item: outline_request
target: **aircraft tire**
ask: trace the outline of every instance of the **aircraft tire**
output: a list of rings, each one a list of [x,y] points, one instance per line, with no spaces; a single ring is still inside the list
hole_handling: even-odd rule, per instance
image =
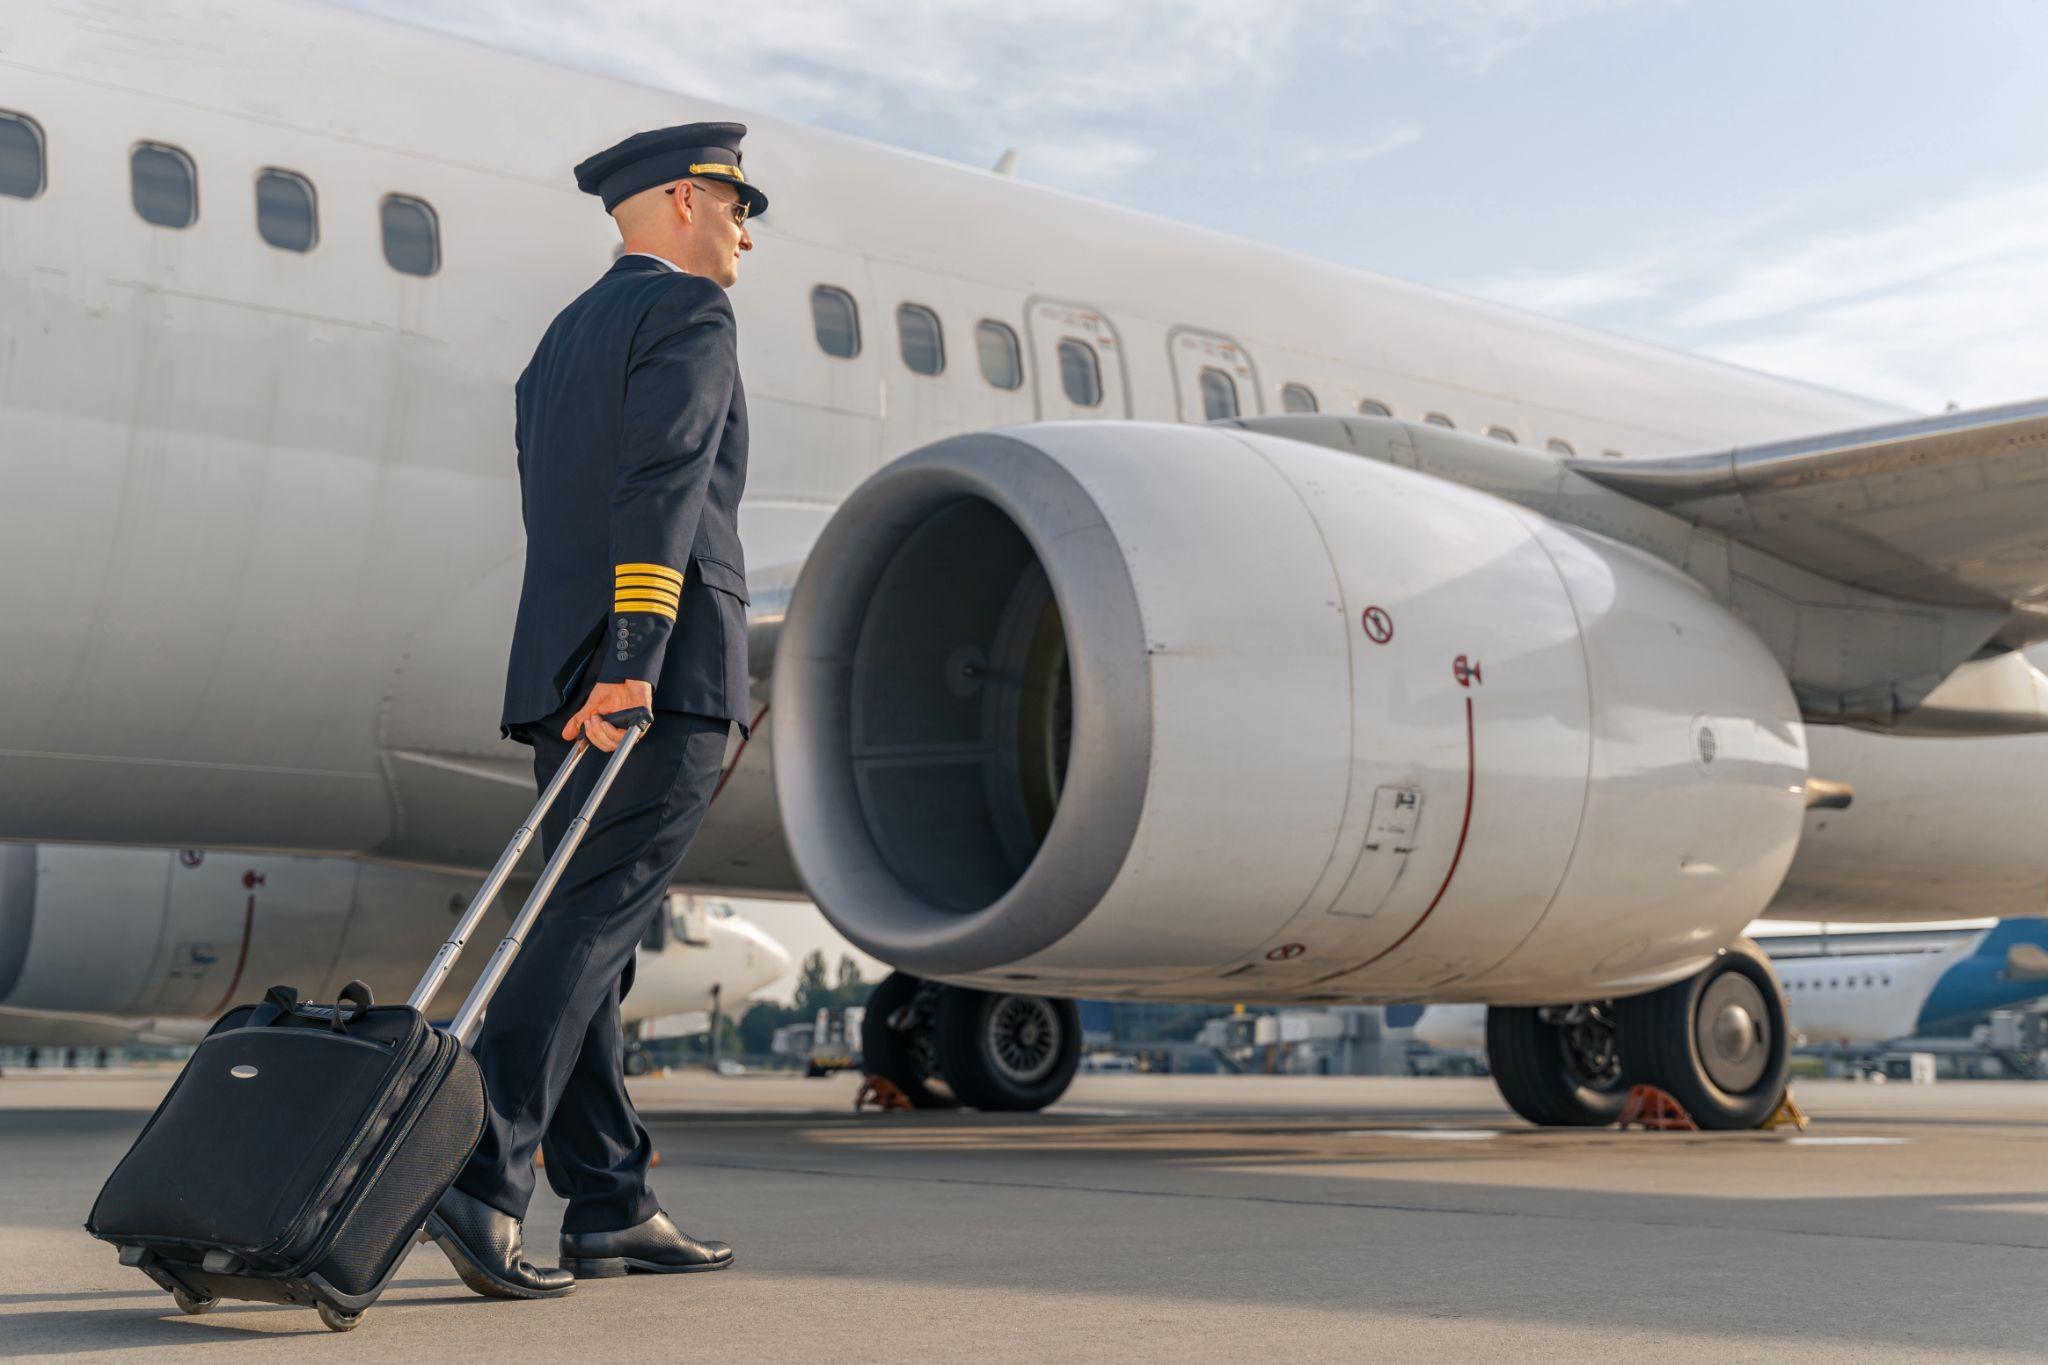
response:
[[[1519,1116],[1542,1127],[1600,1127],[1619,1119],[1626,1096],[1618,1068],[1610,1065],[1603,1075],[1581,1060],[1586,1035],[1603,1036],[1603,1053],[1611,1057],[1612,1044],[1605,1007],[1588,1007],[1586,1018],[1575,1024],[1550,1022],[1540,1008],[1491,1006],[1488,1010],[1486,1028],[1489,1066],[1502,1097]]]
[[[1702,972],[1648,994],[1618,1002],[1617,1021],[1621,1053],[1631,1083],[1656,1085],[1674,1097],[1701,1128],[1714,1131],[1759,1128],[1775,1111],[1786,1088],[1789,1036],[1784,995],[1768,958],[1751,942],[1743,938],[1722,951]]]
[[[892,972],[869,994],[862,1023],[862,1065],[868,1073],[878,1075],[894,1084],[917,1109],[957,1108],[958,1102],[944,1090],[933,1088],[933,1023],[929,1016],[922,1017],[917,1025],[905,1031],[889,1027],[888,1020],[902,1007],[915,1003],[926,982],[903,972]]]
[[[1072,1001],[1035,996],[992,993],[949,986],[939,1002],[936,1019],[936,1040],[941,1072],[962,1104],[987,1112],[1034,1112],[1058,1100],[1068,1089],[1079,1064],[1082,1037],[1078,1008]]]

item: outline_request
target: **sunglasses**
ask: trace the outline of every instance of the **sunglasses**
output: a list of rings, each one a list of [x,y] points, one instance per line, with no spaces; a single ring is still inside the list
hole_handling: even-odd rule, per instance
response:
[[[704,190],[707,197],[726,206],[736,226],[743,226],[749,214],[749,206],[745,200],[737,198],[731,201],[727,201]],[[664,189],[665,194],[674,195],[679,186],[670,186]],[[696,186],[701,190],[702,186]]]

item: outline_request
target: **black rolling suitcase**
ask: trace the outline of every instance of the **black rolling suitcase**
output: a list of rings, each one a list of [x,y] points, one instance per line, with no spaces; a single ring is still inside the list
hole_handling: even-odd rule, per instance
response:
[[[97,1198],[85,1227],[171,1294],[184,1312],[203,1313],[224,1298],[312,1306],[333,1331],[351,1330],[389,1282],[481,1136],[486,1104],[480,1073],[466,1048],[492,995],[650,717],[641,712],[631,726],[470,994],[445,1032],[423,1014],[587,748],[580,743],[560,768],[404,1006],[375,1007],[362,983],[351,983],[332,1006],[303,1005],[290,987],[272,987],[262,1002],[233,1009],[212,1027]]]

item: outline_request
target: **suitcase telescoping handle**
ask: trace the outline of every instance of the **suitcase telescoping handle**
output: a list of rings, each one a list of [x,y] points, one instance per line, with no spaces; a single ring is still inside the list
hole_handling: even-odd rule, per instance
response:
[[[624,722],[625,733],[595,784],[476,983],[451,1023],[450,1032],[462,1043],[469,1043],[492,997],[626,761],[653,718],[642,710],[605,718],[615,724]],[[448,976],[467,943],[530,844],[542,820],[566,786],[590,745],[580,739],[548,784],[421,979],[407,1003],[423,1012]]]

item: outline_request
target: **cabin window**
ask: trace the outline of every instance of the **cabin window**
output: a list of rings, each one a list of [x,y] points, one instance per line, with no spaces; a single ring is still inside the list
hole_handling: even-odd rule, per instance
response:
[[[1291,413],[1313,413],[1318,411],[1319,405],[1316,397],[1312,390],[1301,384],[1290,383],[1282,386],[1281,395],[1283,411]]]
[[[1432,412],[1425,415],[1424,419],[1425,423],[1453,430],[1456,426],[1450,417],[1439,412]]]
[[[1199,381],[1205,420],[1211,421],[1234,418],[1239,415],[1238,397],[1235,383],[1231,376],[1213,367],[1204,367],[1200,372]]]
[[[981,372],[988,383],[1000,389],[1015,390],[1023,383],[1021,351],[1016,333],[1004,323],[985,318],[977,325],[977,346]]]
[[[914,372],[925,375],[938,375],[944,368],[943,341],[939,319],[932,310],[920,305],[906,303],[900,306],[897,313],[900,352],[906,366]]]
[[[315,190],[306,178],[290,171],[268,169],[256,181],[256,202],[259,233],[265,242],[278,249],[296,252],[309,252],[317,242],[317,212]]]
[[[45,187],[45,167],[44,138],[40,125],[23,115],[0,111],[0,195],[22,198],[35,198]]]
[[[820,348],[829,355],[840,358],[852,358],[858,354],[861,346],[856,302],[849,293],[836,287],[820,285],[813,288],[811,300],[815,336]]]
[[[151,225],[174,229],[189,228],[198,217],[195,165],[183,150],[161,144],[145,143],[137,146],[131,154],[131,199],[137,214]]]
[[[1370,399],[1361,399],[1357,405],[1357,410],[1360,415],[1379,417],[1391,417],[1391,409],[1385,404],[1379,401]]]
[[[1484,428],[1483,433],[1486,437],[1502,441],[1511,444],[1518,444],[1518,439],[1512,430],[1503,426],[1491,425]]]
[[[1063,389],[1069,401],[1078,406],[1089,407],[1098,405],[1102,399],[1102,386],[1099,365],[1092,344],[1073,338],[1064,338],[1059,342],[1058,351]]]
[[[385,197],[381,207],[382,241],[385,258],[394,270],[416,276],[430,276],[438,271],[441,261],[437,216],[431,206],[419,199],[393,194]]]
[[[1575,453],[1574,447],[1567,441],[1557,438],[1552,438],[1545,442],[1545,450],[1566,457],[1573,457]]]

